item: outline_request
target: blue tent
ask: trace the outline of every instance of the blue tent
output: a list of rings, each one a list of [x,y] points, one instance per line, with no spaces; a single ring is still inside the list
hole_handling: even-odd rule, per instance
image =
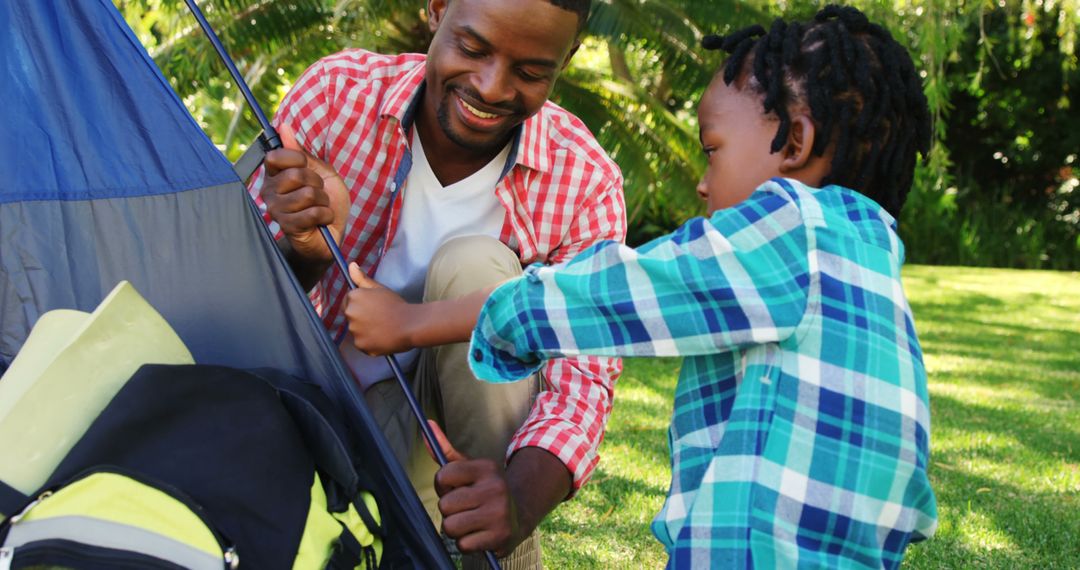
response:
[[[0,2],[0,302],[0,374],[10,364],[40,314],[59,307],[91,311],[119,280],[129,280],[175,329],[199,363],[247,368],[273,367],[317,383],[336,401],[364,446],[354,452],[358,466],[371,476],[388,533],[384,567],[450,568],[450,561],[400,465],[396,462],[325,331],[257,213],[239,176],[196,124],[110,0],[35,0]]]

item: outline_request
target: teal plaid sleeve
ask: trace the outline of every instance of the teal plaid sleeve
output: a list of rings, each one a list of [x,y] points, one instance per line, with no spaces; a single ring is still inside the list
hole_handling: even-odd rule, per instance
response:
[[[498,287],[486,303],[472,338],[471,365],[478,378],[497,382],[521,379],[535,372],[545,359],[582,354],[637,356],[697,355],[779,340],[791,335],[804,315],[807,304],[808,263],[806,231],[796,205],[788,195],[765,186],[753,199],[717,213],[710,219],[694,218],[676,231],[636,250],[614,242],[599,243],[561,266],[530,266],[523,277]]]

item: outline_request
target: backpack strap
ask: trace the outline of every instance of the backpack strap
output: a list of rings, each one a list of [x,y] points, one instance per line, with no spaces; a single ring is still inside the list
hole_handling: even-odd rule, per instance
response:
[[[24,494],[2,481],[0,481],[0,521],[18,512],[23,506],[30,502],[30,497]]]
[[[339,570],[352,570],[359,568],[366,570],[375,570],[379,564],[374,548],[370,546],[366,547],[362,546],[342,522],[342,531],[327,563],[326,569]]]
[[[298,427],[320,472],[327,476],[322,478],[326,492],[329,510],[336,512],[346,511],[351,503],[370,532],[379,537],[385,537],[384,531],[360,496],[362,485],[361,478],[352,462],[343,423],[336,414],[332,404],[318,386],[301,381],[295,377],[274,369],[261,368],[247,371],[251,374],[267,382],[278,392],[284,406]]]

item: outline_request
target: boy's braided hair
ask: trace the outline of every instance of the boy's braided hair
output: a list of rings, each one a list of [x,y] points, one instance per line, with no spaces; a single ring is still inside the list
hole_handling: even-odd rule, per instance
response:
[[[856,8],[828,5],[810,22],[789,24],[777,18],[767,32],[759,24],[724,36],[708,36],[702,41],[705,49],[721,49],[731,54],[723,66],[723,80],[729,85],[745,73],[754,80],[745,83],[764,96],[764,112],[776,112],[781,122],[770,151],[777,152],[784,146],[791,124],[788,105],[806,103],[818,133],[811,152],[820,157],[831,142],[836,142],[830,168],[821,185],[840,184],[856,190],[879,202],[892,216],[898,216],[911,185],[917,152],[926,157],[931,139],[929,111],[921,82],[908,52],[882,27],[872,23]]]

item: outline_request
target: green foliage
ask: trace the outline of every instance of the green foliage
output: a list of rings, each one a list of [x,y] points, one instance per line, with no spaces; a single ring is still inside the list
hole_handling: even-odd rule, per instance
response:
[[[908,265],[903,282],[915,316],[929,376],[932,424],[930,477],[939,501],[940,527],[934,539],[909,547],[904,567],[920,569],[959,568],[1074,568],[1080,557],[1080,352],[1080,274]],[[561,505],[542,525],[545,568],[661,568],[667,559],[658,543],[645,529],[661,506],[671,479],[666,434],[680,361],[635,359],[626,361],[595,478],[574,499]]]
[[[370,0],[201,0],[199,4],[265,112],[272,113],[295,78],[317,59],[348,47],[359,45],[373,49],[422,51],[427,46],[426,29],[417,18],[416,2],[395,2]],[[183,0],[113,0],[196,119],[228,157],[235,159],[259,133],[259,127],[209,42],[190,14]]]
[[[962,178],[942,193],[919,191],[910,196],[901,221],[900,234],[904,240],[909,258],[920,263],[999,267],[1070,269],[1080,267],[1080,227],[1077,210],[1065,200],[1072,194],[1064,193],[1047,208],[1018,203],[1004,186],[991,187],[977,194],[972,190],[980,187],[970,180]],[[1075,185],[1062,185],[1071,193]]]
[[[1071,103],[1080,81],[1076,50],[1080,0],[1021,0],[1014,2],[938,0],[857,0],[852,3],[889,28],[910,49],[924,76],[924,86],[935,121],[935,145],[930,159],[922,163],[900,227],[911,260],[923,262],[1067,268],[1080,268],[1080,195],[1074,162],[1080,147],[1080,107]],[[699,48],[701,37],[780,17],[809,19],[825,2],[805,0],[778,2],[722,0],[596,0],[583,46],[557,85],[553,99],[582,118],[624,171],[631,243],[637,244],[668,231],[703,209],[693,190],[706,165],[697,140],[696,103],[721,59]],[[362,47],[384,52],[424,51],[430,39],[423,0],[202,0],[201,4],[267,112],[273,111],[289,85],[312,61],[346,47]],[[200,123],[228,156],[235,158],[258,133],[257,126],[181,0],[114,0]]]
[[[978,4],[951,29],[960,31],[939,85],[950,97],[937,151],[948,147],[948,155],[938,157],[947,175],[936,180],[922,176],[901,221],[901,235],[907,244],[910,259],[920,262],[1014,267],[1074,269],[1080,267],[1080,195],[1074,165],[1080,145],[1080,132],[1068,125],[1080,124],[1080,108],[1070,104],[1070,94],[1080,88],[1080,75],[1076,71],[1076,24],[1080,19],[1077,2],[1026,2],[995,5]]]
[[[694,190],[706,165],[697,133],[696,104],[720,62],[719,55],[700,49],[700,40],[708,33],[723,33],[765,18],[765,13],[750,3],[728,0],[704,3],[696,0],[614,0],[596,3],[588,27],[589,38],[584,47],[601,57],[583,61],[579,53],[556,87],[553,99],[582,118],[623,170],[627,200],[630,244],[641,243],[671,230],[683,220],[704,212]],[[726,14],[722,25],[716,14]]]

